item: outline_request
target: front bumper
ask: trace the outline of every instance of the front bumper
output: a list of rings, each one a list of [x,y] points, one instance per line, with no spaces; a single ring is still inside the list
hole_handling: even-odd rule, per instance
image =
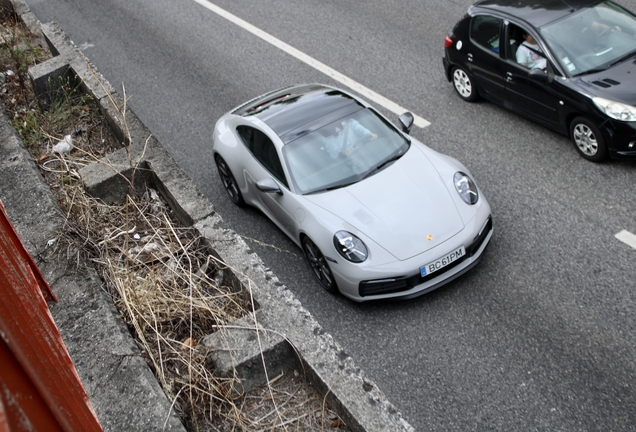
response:
[[[423,277],[418,274],[408,277],[404,276],[359,282],[359,296],[364,298],[376,295],[399,293],[412,290],[419,287],[421,289],[415,293],[409,295],[405,298],[412,298],[429,292],[449,282],[467,271],[475,265],[476,265],[492,234],[493,229],[492,224],[492,220],[490,217],[482,231],[472,243],[466,247],[466,254],[461,258],[448,265],[439,271]]]
[[[636,159],[636,122],[623,122],[612,119],[608,119],[601,127],[602,131],[606,138],[610,158],[614,159],[631,160]]]
[[[340,271],[339,266],[330,266],[342,295],[358,302],[383,299],[407,299],[417,297],[439,288],[465,273],[479,262],[493,234],[493,228],[491,216],[489,212],[476,218],[460,233],[432,250],[404,261],[398,261],[384,266],[361,268],[357,272],[347,265],[348,270]],[[461,246],[465,246],[466,253],[462,258],[425,277],[420,277],[420,267]],[[488,205],[483,209],[488,211]]]

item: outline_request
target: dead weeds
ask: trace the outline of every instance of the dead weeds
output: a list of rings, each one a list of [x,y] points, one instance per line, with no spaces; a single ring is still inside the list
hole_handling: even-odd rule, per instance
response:
[[[237,377],[219,378],[206,362],[208,348],[198,343],[206,336],[255,310],[249,292],[228,282],[229,269],[214,258],[193,229],[180,226],[161,197],[149,187],[142,196],[129,195],[124,203],[108,204],[85,195],[79,173],[81,168],[122,147],[111,133],[95,102],[67,84],[61,97],[47,112],[39,109],[28,80],[27,68],[51,56],[42,43],[12,16],[6,16],[0,32],[0,96],[7,116],[20,135],[58,201],[66,220],[64,231],[59,233],[55,249],[78,268],[89,265],[97,269],[162,387],[189,431],[323,430],[346,429],[341,421],[298,371],[271,379],[269,384],[242,395],[236,395]],[[61,151],[60,144],[66,143],[69,151]]]

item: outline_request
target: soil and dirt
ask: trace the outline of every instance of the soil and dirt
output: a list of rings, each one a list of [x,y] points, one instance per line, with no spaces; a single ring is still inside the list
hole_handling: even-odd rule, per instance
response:
[[[28,67],[51,57],[42,41],[28,31],[13,15],[4,16],[0,32],[0,97],[7,117],[18,132],[58,201],[66,222],[50,252],[63,255],[78,272],[84,266],[93,266],[98,272],[162,387],[189,431],[258,430],[346,430],[345,425],[310,386],[299,371],[270,378],[270,383],[247,394],[235,394],[236,378],[218,378],[206,361],[207,351],[199,342],[207,335],[253,310],[251,297],[244,287],[230,286],[223,264],[215,261],[192,229],[180,226],[156,191],[148,188],[142,195],[130,194],[125,203],[107,204],[85,195],[78,170],[123,146],[112,135],[96,104],[90,97],[77,91],[71,82],[63,84],[63,91],[47,111],[40,110],[28,80]]]

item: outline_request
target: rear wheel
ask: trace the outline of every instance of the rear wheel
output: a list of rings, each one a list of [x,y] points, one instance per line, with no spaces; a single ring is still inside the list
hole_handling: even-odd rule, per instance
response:
[[[477,89],[473,85],[471,77],[462,68],[455,66],[452,70],[452,77],[453,85],[456,91],[460,97],[464,100],[468,102],[472,102],[478,100],[478,96]]]
[[[215,160],[217,167],[222,183],[233,203],[238,206],[242,206],[246,203],[243,198],[238,185],[227,164],[224,160],[220,155],[216,155]]]
[[[325,290],[331,293],[337,292],[338,290],[335,280],[326,259],[319,249],[312,240],[306,237],[302,241],[302,248],[316,278]]]
[[[583,117],[578,117],[571,123],[570,130],[570,135],[577,151],[587,160],[595,162],[600,162],[606,159],[608,151],[601,133],[594,123]]]

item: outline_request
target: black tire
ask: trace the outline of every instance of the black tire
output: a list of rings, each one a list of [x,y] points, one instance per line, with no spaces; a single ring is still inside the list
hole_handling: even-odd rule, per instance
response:
[[[217,167],[222,183],[232,202],[238,206],[244,206],[245,202],[243,198],[238,185],[226,162],[224,160],[220,155],[216,155],[215,160]]]
[[[570,126],[570,136],[577,151],[586,159],[593,162],[600,162],[606,159],[608,155],[608,151],[603,137],[597,126],[589,120],[583,117],[577,117],[572,122]]]
[[[312,240],[305,236],[302,241],[302,249],[312,269],[314,275],[323,288],[328,292],[333,293],[339,292],[332,272],[326,259],[319,249]]]
[[[463,69],[459,67],[454,66],[451,71],[451,78],[454,88],[457,93],[463,100],[468,102],[472,102],[476,101],[479,97],[477,89],[473,84],[472,77]]]

